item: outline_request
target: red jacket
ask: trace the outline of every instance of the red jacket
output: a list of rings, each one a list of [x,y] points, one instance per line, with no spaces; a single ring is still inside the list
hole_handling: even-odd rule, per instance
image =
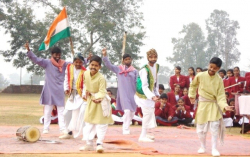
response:
[[[231,112],[230,111],[226,111],[223,115],[223,118],[231,118]]]
[[[223,80],[224,87],[228,87],[229,85],[228,86],[229,82],[229,78]],[[228,91],[227,88],[226,91]]]
[[[246,77],[250,76],[250,72],[246,72],[248,73],[245,73],[245,77]]]
[[[111,97],[111,102],[109,103],[113,104],[111,103],[116,103],[116,99],[112,98]]]
[[[155,116],[158,116],[165,119],[168,119],[169,116],[174,117],[174,112],[172,108],[171,104],[167,103],[166,104],[164,108],[162,109],[160,109],[161,104],[160,102],[156,102],[155,105]]]
[[[179,80],[178,82],[177,77],[178,76],[174,75],[170,77],[170,86],[172,91],[174,91],[175,86],[173,85],[175,84],[179,84],[181,88],[181,92],[183,88],[186,87],[186,76],[182,75],[179,76]]]
[[[173,106],[177,104],[177,102],[175,97],[175,93],[173,92],[169,92],[167,93],[168,99],[168,103],[169,103]],[[182,97],[182,93],[180,91],[179,96],[180,99]]]
[[[113,107],[112,110],[112,114],[119,116],[119,117],[123,116],[124,112],[119,110],[114,109]],[[116,108],[116,99],[112,98],[111,99],[111,104],[115,103],[114,104]]]
[[[190,79],[190,76],[186,76],[186,87],[189,88],[190,84],[191,83],[189,77]],[[195,77],[194,75],[192,78],[192,81]]]
[[[176,106],[174,106],[172,107],[174,111],[175,115],[173,116],[176,117],[180,119],[187,118],[191,118],[192,117],[190,113],[190,107],[186,105],[184,105],[184,107],[186,111],[186,113],[185,114],[180,112],[180,110],[177,114],[176,112],[176,108],[177,110]]]
[[[135,114],[137,116],[141,117],[142,119],[143,115],[142,112],[141,107],[137,107]]]
[[[183,100],[184,98],[184,103],[188,106],[190,107],[190,111],[193,111],[194,104],[191,104],[190,100],[188,96],[188,95],[182,96]]]
[[[246,89],[249,93],[250,91],[250,76],[246,76],[245,78],[246,82]]]
[[[228,89],[228,91],[231,95],[232,91],[234,93],[239,92],[243,92],[244,83],[243,83],[239,85],[237,85]],[[230,86],[236,84],[238,82],[245,81],[245,78],[244,77],[240,77],[239,75],[237,82],[235,81],[235,77],[230,77],[228,81],[228,86]]]

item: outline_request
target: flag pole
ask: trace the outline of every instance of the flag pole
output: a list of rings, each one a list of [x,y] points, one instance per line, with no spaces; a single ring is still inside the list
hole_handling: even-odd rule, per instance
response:
[[[124,33],[123,40],[122,53],[122,58],[125,53],[126,42],[127,32],[125,31]],[[123,63],[123,58],[122,61]]]
[[[74,49],[72,40],[71,35],[69,38],[71,50],[72,53],[72,57],[74,57]]]

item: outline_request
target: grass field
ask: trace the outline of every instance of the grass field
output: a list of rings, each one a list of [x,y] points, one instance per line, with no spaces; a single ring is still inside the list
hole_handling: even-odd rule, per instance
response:
[[[38,125],[40,117],[43,115],[43,106],[39,104],[40,94],[6,94],[0,93],[0,112],[1,110],[0,119],[1,117],[0,125],[7,125],[11,126],[22,125]],[[226,130],[228,134],[240,134],[240,132],[241,128],[228,128]],[[246,134],[242,135],[250,138],[250,134]]]
[[[0,93],[0,126],[14,126],[35,125],[42,125],[40,124],[39,123],[39,119],[43,114],[43,106],[39,104],[40,94],[6,94]],[[82,156],[93,157],[98,155],[96,154],[42,154],[0,154],[0,156],[5,156],[9,157],[16,156],[24,157],[35,156],[58,156],[75,157]],[[142,156],[140,157],[147,156],[137,153],[124,153],[126,154],[118,153],[114,153],[112,154],[108,153],[106,154],[102,154],[103,157],[107,157],[111,156],[120,157],[128,156],[133,157]],[[240,135],[240,131],[241,128],[233,128],[229,129],[225,129],[227,130],[227,134],[235,134]],[[245,135],[241,135],[247,138],[250,138],[250,134],[243,134]],[[170,157],[180,157],[180,155],[167,155]],[[160,155],[153,155],[156,156],[162,156]],[[187,157],[191,157],[189,156],[184,156]],[[201,155],[205,157],[207,156]]]
[[[0,104],[1,118],[0,125],[32,125],[39,124],[39,119],[43,114],[43,106],[39,105],[39,101],[40,95],[38,94],[2,94],[1,92],[0,97]]]

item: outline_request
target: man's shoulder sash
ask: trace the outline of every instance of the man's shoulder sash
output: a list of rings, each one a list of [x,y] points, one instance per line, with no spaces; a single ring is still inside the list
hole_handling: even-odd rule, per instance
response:
[[[147,72],[147,76],[148,84],[149,86],[147,87],[151,90],[149,91],[153,91],[154,85],[154,78],[150,69],[148,65],[146,65],[148,64],[144,65],[141,69],[145,68]],[[146,99],[147,99],[147,98],[144,93],[142,89],[142,82],[140,76],[137,77],[136,91],[136,95],[141,98]],[[159,68],[159,64],[156,64],[156,69],[158,74]]]

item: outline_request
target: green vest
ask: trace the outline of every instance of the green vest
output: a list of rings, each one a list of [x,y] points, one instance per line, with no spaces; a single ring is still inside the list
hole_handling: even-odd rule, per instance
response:
[[[145,68],[147,72],[147,78],[149,86],[147,87],[151,90],[149,91],[153,91],[154,87],[154,78],[151,71],[149,67],[149,65],[144,65],[141,69]],[[147,99],[147,98],[144,93],[142,89],[142,82],[140,77],[139,74],[137,78],[136,91],[136,95],[141,98],[146,99]],[[155,73],[158,73],[159,69],[159,64],[156,64],[157,72]]]

